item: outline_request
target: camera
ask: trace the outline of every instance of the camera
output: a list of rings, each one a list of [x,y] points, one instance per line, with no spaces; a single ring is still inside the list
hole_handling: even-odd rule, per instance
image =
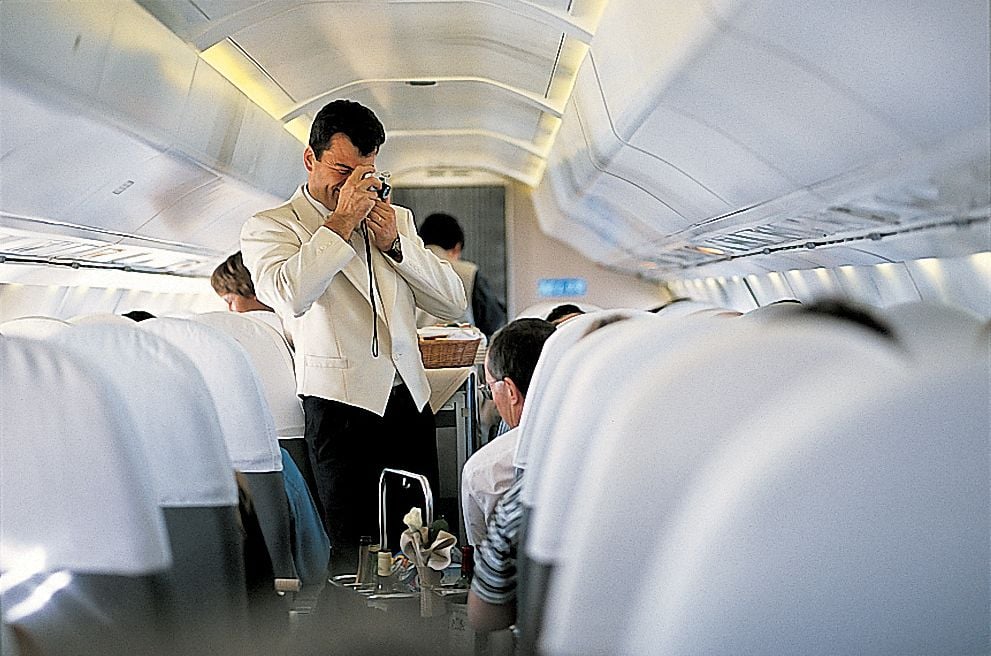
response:
[[[379,199],[385,201],[391,192],[391,186],[388,182],[392,174],[386,170],[381,172],[376,172],[371,175],[378,179],[381,184],[380,188],[376,190]]]

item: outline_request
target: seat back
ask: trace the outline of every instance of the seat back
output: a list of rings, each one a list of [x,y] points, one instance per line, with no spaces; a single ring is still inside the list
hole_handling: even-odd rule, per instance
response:
[[[791,390],[791,401],[740,425],[733,439],[700,474],[673,520],[645,556],[646,569],[632,616],[630,636],[620,653],[879,654],[987,654],[991,640],[991,505],[989,498],[989,374],[987,361],[917,371],[899,377],[868,369],[840,386],[821,379],[818,389]],[[816,401],[816,394],[829,394],[836,403],[828,407]]]
[[[304,420],[301,401],[296,393],[296,383],[291,351],[283,335],[270,324],[260,319],[258,315],[268,315],[273,313],[259,311],[245,313],[215,312],[193,315],[188,318],[214,328],[233,338],[245,349],[259,377],[272,414],[279,443],[290,455],[306,481],[311,493],[316,495],[316,484],[304,438]]]
[[[92,370],[118,383],[127,392],[123,400],[137,419],[134,433],[126,437],[137,441],[144,448],[169,533],[174,562],[166,577],[177,643],[185,653],[239,653],[246,630],[246,594],[240,529],[237,514],[237,489],[217,415],[199,370],[180,350],[134,323],[115,323],[78,325],[50,339],[52,344],[85,358]]]
[[[55,318],[40,316],[28,316],[10,320],[0,324],[0,334],[10,337],[21,337],[31,339],[41,339],[60,332],[71,324]]]
[[[540,356],[532,375],[528,393],[519,425],[519,439],[514,457],[514,466],[524,470],[528,465],[531,445],[539,439],[546,429],[545,421],[540,420],[535,422],[531,418],[541,415],[540,409],[544,392],[555,378],[555,371],[565,353],[578,341],[600,324],[624,319],[635,316],[651,316],[642,311],[618,309],[588,312],[560,325],[547,340],[541,350]]]
[[[207,325],[186,319],[160,318],[141,322],[138,326],[167,341],[183,352],[198,368],[215,406],[224,440],[234,468],[246,476],[276,578],[295,579],[290,538],[289,507],[281,475],[282,463],[274,422],[260,381],[247,353],[234,339]]]
[[[776,395],[823,376],[834,382],[868,367],[895,372],[901,364],[895,345],[850,324],[814,325],[811,321],[774,327],[716,320],[718,328],[699,338],[681,342],[676,349],[646,358],[627,373],[629,381],[586,443],[585,466],[572,484],[583,500],[580,508],[573,505],[559,516],[562,537],[547,602],[543,647],[547,654],[610,654],[625,633],[632,599],[640,582],[638,558],[617,558],[615,554],[635,554],[655,542],[678,508],[694,477],[727,442],[736,424],[775,405]],[[564,416],[562,430],[587,430]],[[578,588],[597,590],[594,595],[578,593],[581,599],[574,598]]]
[[[259,378],[275,424],[276,434],[280,440],[285,439],[301,438],[304,431],[304,423],[302,405],[296,393],[296,385],[292,357],[284,338],[270,325],[251,317],[249,313],[243,314],[228,312],[212,312],[190,316],[192,320],[215,328],[237,341],[244,349],[251,361]]]
[[[165,524],[152,490],[136,472],[148,471],[143,448],[124,438],[134,432],[136,423],[128,407],[120,402],[123,389],[91,371],[85,361],[42,341],[0,337],[0,496],[3,500],[0,524],[0,588],[4,621],[34,648],[46,654],[83,654],[168,653],[168,626],[162,622],[163,602],[156,576],[170,567],[172,561]]]
[[[602,328],[583,338],[569,349],[546,384],[541,402],[533,408],[534,443],[524,479],[522,497],[525,518],[521,534],[519,568],[527,574],[519,577],[518,598],[521,654],[534,653],[542,626],[548,586],[564,538],[558,518],[570,508],[577,490],[576,482],[585,463],[588,441],[597,433],[604,409],[620,401],[624,385],[645,354],[676,350],[678,343],[718,326],[711,317],[669,318],[644,313]],[[580,426],[581,430],[560,430],[564,416],[569,418],[569,426]]]
[[[123,316],[110,313],[94,313],[90,314],[77,315],[68,319],[68,323],[75,325],[99,324],[103,325],[110,324],[129,325],[127,324],[137,323]]]
[[[882,317],[890,326],[899,340],[912,355],[913,359],[925,366],[940,360],[968,361],[977,356],[985,323],[981,318],[961,308],[929,302],[915,302],[895,305],[884,309]]]

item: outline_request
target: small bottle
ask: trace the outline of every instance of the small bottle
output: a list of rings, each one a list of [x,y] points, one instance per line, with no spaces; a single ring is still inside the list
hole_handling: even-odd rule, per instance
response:
[[[377,555],[377,581],[375,591],[376,594],[386,594],[394,591],[394,578],[392,572],[392,567],[393,561],[391,552],[386,551],[379,551]]]
[[[371,544],[368,549],[368,557],[364,572],[363,581],[360,587],[362,590],[374,592],[377,584],[377,560],[380,550],[378,544]]]
[[[469,588],[474,574],[474,546],[465,544],[461,548],[461,566],[459,579],[455,582],[454,586],[458,588]]]
[[[359,585],[365,583],[367,579],[369,551],[369,548],[372,543],[372,537],[367,535],[359,537],[358,558],[358,562],[356,574],[355,583]]]

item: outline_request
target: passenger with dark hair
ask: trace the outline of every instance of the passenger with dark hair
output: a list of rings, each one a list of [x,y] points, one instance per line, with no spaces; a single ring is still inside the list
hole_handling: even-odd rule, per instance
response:
[[[490,336],[506,323],[506,309],[501,300],[496,297],[487,278],[480,272],[477,264],[461,258],[465,242],[464,231],[455,217],[442,213],[435,213],[428,216],[420,226],[419,233],[425,245],[437,256],[449,262],[464,284],[466,295],[470,302],[467,312],[461,317],[460,321],[469,323],[478,327],[486,336]],[[421,327],[435,323],[437,318],[423,312],[418,312],[417,324]]]
[[[291,352],[294,347],[293,338],[285,323],[275,314],[273,309],[257,299],[250,273],[243,263],[242,253],[238,251],[230,256],[216,268],[211,276],[211,284],[218,295],[227,303],[229,311],[237,313],[249,313],[254,317],[272,326],[284,337]]]
[[[384,127],[371,110],[350,100],[335,100],[317,112],[302,159],[308,178],[289,201],[277,208],[260,212],[247,221],[241,232],[242,253],[260,301],[274,308],[284,321],[291,320],[296,349],[297,392],[303,399],[306,440],[333,549],[332,566],[336,572],[355,571],[359,536],[378,534],[376,489],[382,468],[395,467],[424,474],[438,490],[438,471],[434,418],[428,405],[430,389],[417,345],[415,310],[419,308],[445,320],[457,320],[468,306],[463,285],[450,264],[423,247],[409,209],[391,205],[383,175],[376,173],[375,160],[385,139]]]
[[[545,341],[556,330],[553,325],[541,319],[527,318],[513,321],[495,334],[488,349],[484,366],[486,383],[481,388],[485,396],[493,400],[502,418],[510,429],[479,450],[467,460],[462,471],[461,487],[462,507],[468,543],[478,545],[485,536],[486,525],[499,499],[510,487],[515,477],[513,458],[519,438],[517,431],[529,385]]]
[[[555,307],[547,315],[546,320],[556,326],[576,316],[579,316],[585,312],[575,304],[563,304]]]

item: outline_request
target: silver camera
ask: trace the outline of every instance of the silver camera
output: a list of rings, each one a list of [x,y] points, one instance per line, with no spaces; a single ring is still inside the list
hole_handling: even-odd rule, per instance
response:
[[[380,172],[376,172],[371,175],[378,179],[381,184],[380,188],[376,190],[379,199],[384,201],[391,194],[391,185],[388,183],[391,176],[391,173],[387,171],[382,171]]]

